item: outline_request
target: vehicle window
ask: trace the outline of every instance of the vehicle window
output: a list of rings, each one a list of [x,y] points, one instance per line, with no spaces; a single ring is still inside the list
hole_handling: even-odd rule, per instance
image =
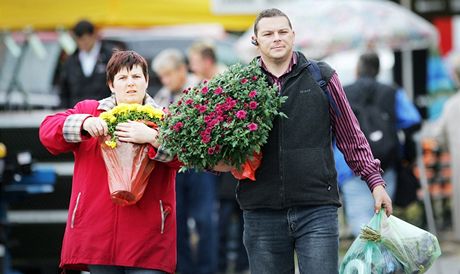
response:
[[[53,81],[60,55],[61,49],[57,41],[42,42],[45,50],[45,55],[41,56],[37,55],[33,48],[28,45],[24,46],[20,44],[22,50],[21,56],[17,57],[13,56],[6,48],[0,49],[0,105],[4,106],[35,107],[56,107],[59,103],[58,95],[53,87]]]

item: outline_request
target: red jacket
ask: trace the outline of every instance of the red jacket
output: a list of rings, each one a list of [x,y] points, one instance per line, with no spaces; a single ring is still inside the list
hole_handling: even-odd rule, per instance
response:
[[[142,198],[134,205],[122,207],[113,203],[110,198],[106,170],[97,139],[80,135],[81,142],[75,143],[68,143],[63,135],[64,124],[71,120],[68,116],[74,117],[83,116],[77,114],[88,114],[97,117],[103,110],[98,109],[98,101],[89,100],[80,102],[72,109],[46,117],[40,127],[39,133],[41,142],[52,154],[56,154],[72,151],[75,159],[74,171],[68,217],[63,242],[60,266],[66,269],[87,270],[87,264],[115,265],[155,269],[171,273],[175,272],[176,260],[176,222],[175,177],[180,164],[177,160],[167,163],[157,162]],[[84,119],[73,124],[79,134]],[[149,156],[154,156],[155,152],[152,146]]]

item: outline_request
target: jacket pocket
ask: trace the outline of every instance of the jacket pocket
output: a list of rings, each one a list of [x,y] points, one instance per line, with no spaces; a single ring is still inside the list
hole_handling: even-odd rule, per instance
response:
[[[78,210],[79,204],[80,202],[81,192],[79,192],[76,199],[75,205],[72,212],[71,221],[71,225],[70,223],[71,228],[74,228],[75,224],[76,215]]]
[[[167,217],[170,213],[171,209],[169,206],[165,205],[164,205],[162,200],[159,200],[160,206],[161,220],[161,224],[160,233],[163,234],[164,234],[166,219]]]

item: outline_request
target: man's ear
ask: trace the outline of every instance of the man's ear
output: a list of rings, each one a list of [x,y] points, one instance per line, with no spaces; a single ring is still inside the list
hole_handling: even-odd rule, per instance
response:
[[[257,40],[255,36],[251,36],[251,42],[254,46],[258,46],[259,45]]]

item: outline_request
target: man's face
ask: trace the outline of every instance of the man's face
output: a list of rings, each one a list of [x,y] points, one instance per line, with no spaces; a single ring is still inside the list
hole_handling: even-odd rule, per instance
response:
[[[76,40],[77,45],[80,51],[82,51],[89,52],[93,47],[97,40],[97,38],[96,34],[85,34],[80,37],[77,37]]]
[[[269,59],[278,60],[282,60],[289,57],[293,49],[295,34],[291,28],[287,19],[283,15],[278,17],[271,17],[263,18],[259,21],[256,35],[255,39],[256,39],[258,43],[258,47],[262,56]]]
[[[200,77],[204,77],[204,72],[206,68],[205,68],[207,64],[207,60],[202,57],[199,53],[195,52],[191,52],[189,55],[189,64],[191,71]]]
[[[157,72],[158,77],[159,77],[162,84],[168,89],[173,92],[181,92],[182,87],[186,84],[187,70],[185,66],[186,65],[183,65],[177,68],[170,67],[162,69]]]

